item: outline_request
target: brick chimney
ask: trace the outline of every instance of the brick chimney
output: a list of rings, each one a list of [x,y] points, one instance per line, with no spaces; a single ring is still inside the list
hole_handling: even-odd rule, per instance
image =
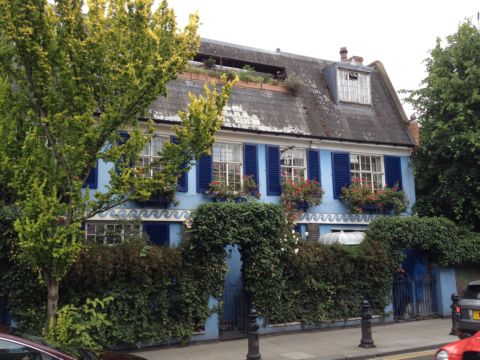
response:
[[[418,124],[418,123],[416,120],[416,116],[417,115],[413,114],[410,116],[410,120],[408,124],[408,129],[411,136],[413,138],[416,145],[417,146],[421,145],[420,144],[419,134],[420,130]]]
[[[363,65],[363,59],[364,61],[363,57],[357,56],[353,56],[351,57],[347,60],[353,64],[358,65]]]
[[[347,61],[347,57],[348,53],[347,47],[341,47],[340,50],[340,57],[341,55],[340,60],[343,61]]]

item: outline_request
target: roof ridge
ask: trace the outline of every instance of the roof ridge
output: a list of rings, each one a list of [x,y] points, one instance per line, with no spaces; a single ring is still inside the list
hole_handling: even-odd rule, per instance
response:
[[[255,47],[237,44],[223,41],[206,38],[201,37],[201,42],[233,47],[234,48],[264,53],[271,55],[278,56],[283,56],[287,57],[292,58],[307,60],[318,62],[335,63],[336,61],[318,58],[311,56],[296,54],[288,52],[280,51],[274,51],[266,49],[257,48]]]

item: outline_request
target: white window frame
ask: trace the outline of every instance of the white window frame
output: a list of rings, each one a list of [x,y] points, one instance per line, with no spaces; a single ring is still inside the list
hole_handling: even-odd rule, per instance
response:
[[[137,236],[135,235],[142,236],[142,226],[138,223],[111,221],[87,221],[85,224],[85,237],[86,241],[106,245],[114,245],[119,244],[125,241],[126,237]]]
[[[280,164],[281,176],[282,182],[287,181],[300,181],[299,176],[305,180],[307,176],[307,156],[305,148],[289,147],[282,147],[280,150]],[[295,160],[302,159],[303,161],[303,165],[295,165]],[[295,155],[301,153],[303,158],[295,157]],[[285,171],[287,168],[289,171]],[[285,162],[290,162],[286,164]]]
[[[355,153],[350,153],[350,179],[359,178],[362,185],[364,185],[370,182],[372,190],[375,192],[380,190],[384,187],[385,181],[385,177],[384,156],[375,154]],[[373,165],[372,158],[379,160],[376,164],[380,164],[381,170],[373,169]],[[370,170],[363,167],[362,165],[369,166]],[[357,157],[358,162],[353,160]],[[380,181],[378,179],[380,175]],[[375,182],[374,178],[377,179]],[[358,166],[354,165],[358,164]]]
[[[371,93],[370,74],[352,70],[339,68],[337,71],[338,97],[340,101],[345,102],[363,104],[367,105],[371,104]]]
[[[243,184],[243,147],[241,143],[231,142],[215,142],[212,149],[212,162],[213,172],[212,181],[218,181],[230,187],[234,191],[241,191]],[[235,150],[238,150],[238,156],[233,156]],[[232,172],[234,176],[228,176]],[[238,182],[237,179],[237,174],[238,176]]]
[[[164,135],[154,134],[152,138],[148,142],[142,150],[138,158],[138,161],[136,165],[137,169],[143,169],[149,166],[149,164],[156,160],[160,159],[158,153],[163,147],[166,142],[170,141],[169,137]],[[142,177],[147,178],[152,178],[156,172],[162,171],[160,166],[155,167],[151,168],[146,171],[142,173]],[[160,140],[161,147],[155,149],[155,141]]]

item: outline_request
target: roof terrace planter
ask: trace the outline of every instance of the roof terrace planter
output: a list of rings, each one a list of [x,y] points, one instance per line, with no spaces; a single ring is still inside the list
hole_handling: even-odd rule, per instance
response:
[[[261,81],[250,81],[238,80],[233,86],[239,88],[254,89],[285,93],[290,93],[291,91],[286,84],[284,86],[281,81],[277,84],[270,83],[266,83]],[[202,72],[196,72],[186,71],[179,75],[179,79],[198,81],[220,83],[222,73],[214,70]],[[235,75],[233,72],[230,76]]]

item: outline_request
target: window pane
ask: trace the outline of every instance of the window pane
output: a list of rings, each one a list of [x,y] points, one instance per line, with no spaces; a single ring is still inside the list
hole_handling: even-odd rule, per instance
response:
[[[372,186],[372,174],[370,173],[363,173],[362,175],[363,177],[365,182],[364,183],[365,185],[369,185]]]
[[[354,178],[359,179],[361,178],[361,176],[359,172],[358,172],[351,172],[351,179],[356,179]]]
[[[306,167],[306,153],[305,149],[294,149],[286,148],[282,150],[281,157],[281,168],[282,176],[283,180],[296,180],[298,181],[300,177],[303,178],[305,177]]]
[[[152,139],[152,156],[158,156],[158,152],[162,149],[164,142],[164,138],[157,136]]]
[[[151,144],[149,143],[148,142],[142,150],[141,155],[146,155],[146,156],[150,155],[151,151],[150,152]]]
[[[373,174],[373,181],[374,189],[377,190],[381,189],[383,187],[382,180],[382,175],[380,174]]]
[[[359,159],[359,157],[360,156],[351,154],[350,156],[351,166],[351,170],[360,170]]]
[[[282,180],[286,181],[287,180],[292,180],[293,178],[293,171],[291,167],[282,167],[281,170],[282,176]]]
[[[369,74],[358,72],[354,72],[346,70],[338,70],[338,91],[339,99],[342,101],[352,102],[366,104],[370,104],[370,81]]]
[[[0,340],[0,359],[4,359],[8,360],[12,359],[18,359],[25,360],[23,359],[34,360],[52,360],[56,359],[47,354],[32,348],[18,344],[5,340]]]
[[[364,171],[371,171],[370,161],[370,157],[368,156],[361,156],[361,170]]]
[[[217,144],[217,143],[213,145],[212,152],[212,157],[214,162],[217,161],[217,162],[221,160],[220,153],[221,152],[220,148],[220,144]]]
[[[215,143],[212,151],[213,163],[213,180],[219,181],[229,186],[233,189],[240,190],[242,181],[241,174],[241,169],[242,149],[241,144],[219,143]]]

